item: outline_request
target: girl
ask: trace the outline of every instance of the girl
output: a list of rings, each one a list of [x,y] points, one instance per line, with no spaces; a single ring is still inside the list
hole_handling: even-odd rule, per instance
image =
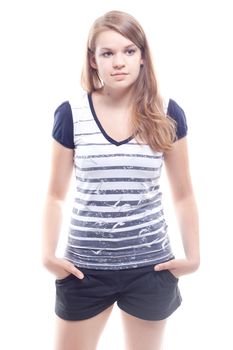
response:
[[[56,305],[57,325],[56,350],[94,350],[115,302],[121,311],[127,350],[160,350],[166,319],[181,305],[181,297],[178,286],[178,277],[196,270],[199,264],[198,217],[189,171],[186,137],[187,129],[185,114],[176,102],[170,98],[166,106],[159,94],[148,43],[143,30],[139,23],[129,14],[112,10],[96,20],[89,33],[85,64],[82,75],[83,95],[75,100],[62,103],[55,112],[51,174],[45,210],[43,236],[43,263],[56,277]],[[172,252],[162,206],[159,179],[163,162],[166,167],[172,191],[185,253],[185,259],[176,259]],[[56,250],[61,223],[62,209],[74,166],[76,180],[74,202],[66,250],[63,258],[56,257]]]

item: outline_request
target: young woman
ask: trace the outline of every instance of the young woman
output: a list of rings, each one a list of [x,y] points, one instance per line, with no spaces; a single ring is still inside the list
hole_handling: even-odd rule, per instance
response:
[[[112,10],[96,20],[89,33],[86,60],[82,76],[83,95],[75,100],[62,103],[55,112],[51,174],[45,210],[43,236],[43,263],[56,277],[56,297],[57,333],[56,350],[94,350],[115,302],[121,310],[127,350],[160,350],[166,319],[181,305],[181,297],[178,286],[178,277],[195,271],[199,264],[198,216],[190,177],[186,139],[187,129],[185,114],[179,105],[171,98],[166,105],[159,94],[149,48],[143,29],[130,14]],[[161,201],[159,178],[164,162],[170,182],[184,247],[185,259],[176,259],[172,251]],[[66,250],[63,258],[57,257],[56,252],[62,217],[62,207],[74,167],[76,180],[74,202]]]

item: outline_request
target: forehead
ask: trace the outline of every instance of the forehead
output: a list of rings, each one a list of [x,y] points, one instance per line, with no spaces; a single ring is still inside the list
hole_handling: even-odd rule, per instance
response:
[[[97,35],[95,43],[96,49],[106,48],[113,49],[121,47],[126,47],[131,45],[135,45],[133,42],[119,33],[113,30],[107,30],[102,32]]]

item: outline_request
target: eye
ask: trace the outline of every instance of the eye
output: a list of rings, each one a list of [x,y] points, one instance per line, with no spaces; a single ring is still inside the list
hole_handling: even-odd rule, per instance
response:
[[[105,57],[109,57],[113,54],[112,53],[111,51],[107,51],[103,53],[102,56]]]
[[[132,55],[137,51],[134,49],[129,49],[127,50],[126,51],[127,55],[131,56]]]

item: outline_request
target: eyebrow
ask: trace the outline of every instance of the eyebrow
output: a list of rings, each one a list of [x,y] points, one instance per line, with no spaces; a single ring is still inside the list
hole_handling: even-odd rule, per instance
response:
[[[131,44],[126,46],[125,45],[124,49],[127,49],[131,47],[138,47],[134,44]],[[112,48],[102,47],[101,46],[100,50],[114,50]]]

